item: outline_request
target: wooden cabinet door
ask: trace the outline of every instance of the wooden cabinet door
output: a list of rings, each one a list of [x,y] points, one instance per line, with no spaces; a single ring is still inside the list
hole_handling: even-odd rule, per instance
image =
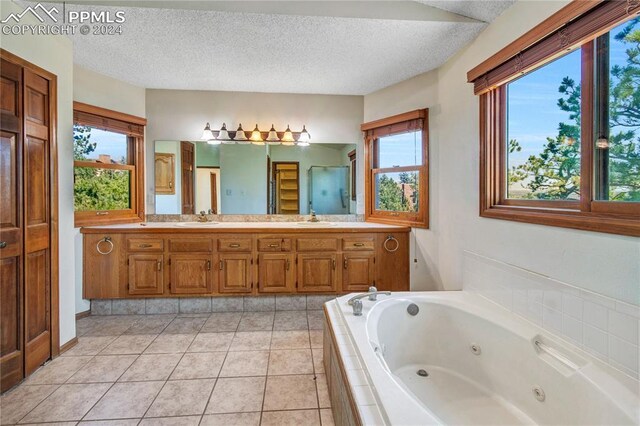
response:
[[[22,321],[23,305],[23,277],[22,270],[23,264],[22,187],[22,122],[21,118],[22,102],[22,68],[2,58],[0,69],[1,90],[0,95],[1,108],[0,113],[0,392],[7,390],[23,378],[23,325]]]
[[[219,293],[250,293],[252,290],[252,276],[251,272],[252,258],[252,254],[230,253],[224,253],[219,255]]]
[[[26,68],[24,68],[24,120],[25,124],[24,151],[24,273],[24,288],[25,308],[24,313],[25,329],[25,375],[28,375],[51,357],[51,274],[50,255],[51,229],[50,158],[50,122],[49,81]]]
[[[375,285],[375,255],[372,253],[344,253],[343,258],[342,283],[342,291],[367,291],[369,287]]]
[[[287,293],[296,291],[295,290],[294,258],[292,254],[285,254],[268,253],[264,254],[260,254],[258,260],[258,288],[261,293]]]
[[[194,172],[195,164],[194,144],[189,142],[181,142],[181,177],[182,179],[181,194],[182,214],[194,214],[195,212]]]
[[[170,292],[173,294],[204,294],[213,292],[212,267],[213,260],[211,255],[183,254],[181,255],[171,255],[169,263],[170,273]]]
[[[163,281],[163,256],[154,254],[135,254],[128,257],[129,278],[128,287],[128,291],[130,295],[151,295],[162,294],[164,290]]]
[[[165,153],[155,153],[155,190],[156,194],[161,194],[168,195],[175,194],[175,154]]]
[[[297,269],[297,286],[299,292],[332,292],[336,291],[337,277],[337,254],[331,253],[306,253],[302,254],[298,254]]]

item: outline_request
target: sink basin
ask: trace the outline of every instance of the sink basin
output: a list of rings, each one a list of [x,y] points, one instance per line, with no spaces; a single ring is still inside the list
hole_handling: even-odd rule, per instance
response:
[[[335,226],[335,224],[331,222],[312,222],[306,221],[304,222],[297,222],[298,227],[299,226],[310,227],[328,227]]]
[[[179,227],[192,228],[201,228],[214,226],[218,224],[218,222],[179,222],[175,225]]]

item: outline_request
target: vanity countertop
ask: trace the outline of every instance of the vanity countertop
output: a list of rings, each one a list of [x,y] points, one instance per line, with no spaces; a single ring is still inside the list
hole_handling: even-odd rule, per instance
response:
[[[90,226],[81,228],[81,233],[101,233],[107,231],[111,232],[132,233],[201,233],[205,232],[258,233],[287,232],[296,233],[322,233],[333,232],[348,233],[385,232],[409,232],[411,227],[365,222],[320,222],[314,223],[304,222],[173,222],[144,222],[140,223],[104,225],[100,226]]]

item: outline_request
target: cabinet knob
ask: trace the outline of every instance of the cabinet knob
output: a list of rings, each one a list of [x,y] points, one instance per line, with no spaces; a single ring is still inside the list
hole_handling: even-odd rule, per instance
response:
[[[0,241],[0,249],[8,247],[7,246],[7,242],[5,241]]]

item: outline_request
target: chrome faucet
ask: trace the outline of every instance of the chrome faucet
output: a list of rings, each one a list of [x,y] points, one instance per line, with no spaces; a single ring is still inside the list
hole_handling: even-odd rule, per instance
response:
[[[314,210],[310,210],[310,219],[309,217],[308,222],[319,222],[319,219],[318,219]]]
[[[363,305],[361,299],[366,297],[371,301],[377,301],[377,294],[391,295],[391,292],[387,291],[378,291],[376,287],[370,286],[367,293],[364,293],[354,296],[348,300],[348,305],[353,306],[353,312],[355,316],[361,316],[362,314]]]
[[[206,211],[201,211],[197,219],[197,221],[202,223],[210,221],[209,220],[204,212]]]

